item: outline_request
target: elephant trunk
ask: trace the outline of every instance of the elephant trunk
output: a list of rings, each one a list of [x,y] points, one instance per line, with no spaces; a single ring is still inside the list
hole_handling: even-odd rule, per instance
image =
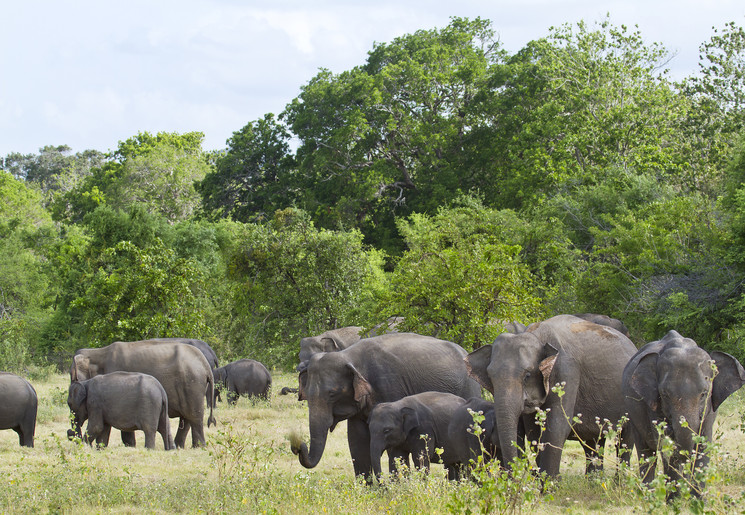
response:
[[[305,443],[301,443],[299,447],[293,444],[291,448],[293,453],[297,454],[301,465],[306,468],[314,468],[320,461],[325,449],[328,432],[331,426],[332,418],[331,413],[325,408],[326,414],[319,415],[313,408],[309,409],[310,427],[310,451]]]
[[[379,480],[381,476],[382,472],[381,465],[381,459],[382,455],[385,450],[385,446],[382,438],[376,437],[371,434],[371,441],[370,450],[372,469],[375,477]]]
[[[498,440],[501,450],[503,458],[503,465],[507,466],[516,459],[518,454],[517,441],[518,427],[523,410],[522,395],[522,389],[519,388],[512,392],[507,391],[500,395],[495,403],[495,412]]]

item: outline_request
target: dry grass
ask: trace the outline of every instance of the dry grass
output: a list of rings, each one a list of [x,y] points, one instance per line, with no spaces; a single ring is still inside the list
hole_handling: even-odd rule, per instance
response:
[[[447,483],[441,467],[435,465],[429,479],[415,474],[385,488],[364,486],[354,479],[343,422],[329,437],[321,464],[313,470],[303,469],[290,451],[289,436],[292,432],[308,439],[307,407],[292,394],[285,396],[276,395],[282,387],[296,384],[295,374],[274,373],[274,393],[270,401],[253,403],[242,397],[234,408],[219,403],[215,414],[219,425],[206,429],[207,448],[164,452],[160,440],[155,451],[122,446],[117,430],[112,433],[110,448],[98,450],[66,440],[69,423],[66,394],[69,379],[64,375],[52,375],[47,381],[33,382],[40,400],[35,449],[20,448],[14,431],[0,431],[0,511],[19,513],[99,513],[104,512],[133,513],[214,512],[287,513],[314,512],[345,513],[448,513],[452,499],[469,499],[478,494],[476,485]],[[564,452],[563,479],[556,488],[524,508],[529,512],[552,513],[558,511],[624,513],[650,510],[627,482],[615,483],[613,467],[600,478],[584,478],[583,453],[577,443],[569,442]],[[719,415],[717,432],[720,450],[712,461],[719,473],[707,491],[707,507],[715,512],[726,512],[725,496],[740,499],[745,486],[745,436],[739,427],[745,400],[741,391],[723,405]],[[140,445],[145,439],[138,433]]]

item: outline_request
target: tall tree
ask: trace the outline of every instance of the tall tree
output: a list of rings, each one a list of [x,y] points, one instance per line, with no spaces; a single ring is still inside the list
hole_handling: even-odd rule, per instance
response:
[[[251,221],[271,218],[274,211],[292,205],[297,193],[292,184],[294,160],[291,154],[289,145],[290,135],[285,127],[275,119],[271,113],[260,119],[249,123],[240,130],[235,132],[229,140],[226,152],[217,156],[215,168],[213,172],[207,174],[199,186],[205,211],[211,216],[228,217],[242,221]]]
[[[533,41],[503,64],[492,67],[490,92],[484,95],[485,109],[489,114],[484,123],[472,132],[473,140],[468,147],[482,169],[491,170],[491,187],[486,184],[488,198],[498,206],[524,207],[580,185],[622,179],[624,174],[647,173],[679,180],[686,161],[676,153],[677,123],[685,113],[686,104],[680,102],[662,67],[667,59],[667,53],[661,45],[645,45],[640,32],[614,26],[607,19],[593,27],[581,22],[552,29],[548,38]]]
[[[433,210],[457,191],[470,190],[469,174],[461,169],[462,140],[474,122],[470,106],[484,82],[489,64],[501,60],[503,53],[489,21],[454,18],[446,28],[439,30],[424,30],[398,38],[389,44],[377,44],[369,54],[366,64],[335,76],[325,69],[307,84],[285,112],[289,125],[301,142],[297,152],[299,170],[306,191],[305,206],[323,226],[329,226],[340,222],[349,227],[363,227],[367,233],[383,224],[392,227],[391,213],[404,214],[413,210]]]

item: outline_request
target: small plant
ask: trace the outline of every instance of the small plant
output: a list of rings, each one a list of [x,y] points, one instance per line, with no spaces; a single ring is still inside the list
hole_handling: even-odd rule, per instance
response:
[[[467,484],[462,485],[463,489],[452,495],[447,507],[451,513],[519,513],[534,506],[540,500],[551,500],[551,495],[545,493],[551,488],[545,472],[539,472],[535,465],[536,449],[541,447],[540,436],[538,441],[526,448],[506,469],[501,466],[499,460],[487,461],[483,443],[480,444],[481,452],[471,463],[473,467],[472,476],[476,484],[469,489]],[[471,430],[477,437],[483,433],[482,424],[485,418],[482,412],[471,412],[474,420]],[[545,412],[539,410],[536,419],[541,436],[545,429]]]

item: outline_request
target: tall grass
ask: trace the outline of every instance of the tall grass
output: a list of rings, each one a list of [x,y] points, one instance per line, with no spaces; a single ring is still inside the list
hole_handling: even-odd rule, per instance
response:
[[[655,506],[645,498],[635,477],[636,459],[632,460],[632,470],[617,471],[612,459],[604,474],[584,477],[584,454],[576,442],[568,443],[563,456],[561,480],[536,495],[512,497],[520,502],[511,504],[483,503],[506,485],[498,483],[448,482],[441,466],[434,465],[429,476],[417,472],[370,487],[354,478],[343,423],[330,435],[322,462],[314,470],[303,469],[290,451],[287,436],[292,430],[308,435],[307,407],[293,396],[276,395],[282,387],[296,384],[294,374],[274,373],[274,392],[269,402],[251,402],[242,397],[234,408],[221,403],[216,410],[218,425],[206,429],[207,447],[165,452],[159,440],[155,451],[144,450],[142,433],[138,433],[140,447],[125,448],[114,430],[109,448],[98,450],[66,439],[70,416],[66,404],[67,376],[55,374],[32,381],[40,398],[35,449],[21,448],[13,431],[0,431],[0,512],[19,513],[225,513],[413,513],[492,512],[570,513],[623,513],[659,511],[700,511],[692,503]],[[742,510],[745,485],[745,436],[740,428],[745,405],[745,398],[740,391],[725,402],[719,413],[717,429],[718,445],[712,457],[712,480],[707,487],[704,508],[716,514]],[[512,487],[537,489],[527,475],[525,484]]]

